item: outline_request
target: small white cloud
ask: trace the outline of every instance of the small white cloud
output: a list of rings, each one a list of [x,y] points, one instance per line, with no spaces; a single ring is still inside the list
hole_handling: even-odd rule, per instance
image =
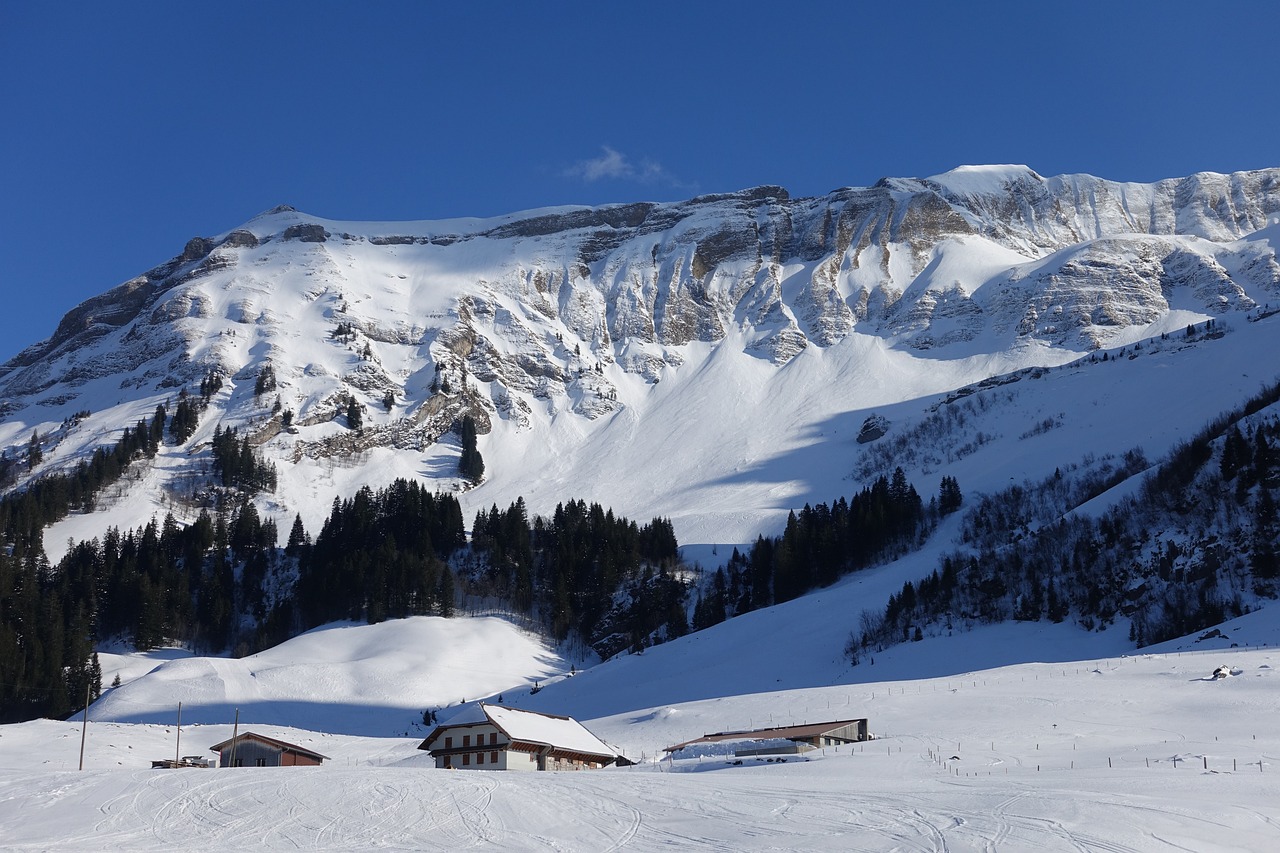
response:
[[[602,145],[600,156],[575,163],[562,172],[564,176],[577,178],[591,183],[602,179],[627,180],[650,184],[659,183],[683,188],[683,183],[674,177],[658,162],[648,159],[635,163],[623,153],[607,145]]]
[[[617,179],[634,178],[635,169],[624,154],[608,146],[602,146],[601,156],[579,162],[565,170],[565,176],[578,177],[590,183],[604,178]]]

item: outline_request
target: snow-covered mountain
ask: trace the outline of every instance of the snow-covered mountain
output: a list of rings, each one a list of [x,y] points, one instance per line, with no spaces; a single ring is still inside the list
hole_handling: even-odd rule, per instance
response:
[[[541,210],[488,220],[409,223],[330,222],[280,207],[220,236],[193,239],[179,257],[71,311],[51,338],[0,366],[0,436],[11,490],[81,459],[214,374],[223,377],[191,437],[165,443],[82,511],[45,530],[46,550],[168,512],[190,519],[204,497],[215,428],[244,429],[279,470],[279,487],[256,500],[285,529],[296,511],[314,532],[335,498],[403,476],[456,491],[468,512],[523,495],[534,513],[579,496],[635,518],[670,516],[689,560],[716,567],[732,545],[779,530],[790,509],[848,494],[899,466],[927,498],[944,474],[960,480],[966,512],[942,516],[921,548],[807,594],[584,669],[580,646],[556,648],[500,619],[417,617],[371,625],[329,624],[241,660],[170,649],[100,655],[106,691],[89,711],[87,772],[74,775],[79,726],[41,719],[0,730],[0,817],[21,849],[232,845],[256,819],[262,846],[635,849],[699,846],[743,849],[1264,848],[1276,829],[1275,736],[1255,724],[1273,704],[1277,609],[1272,605],[1137,653],[1125,627],[1137,604],[1196,583],[1216,596],[1259,590],[1242,554],[1266,538],[1250,512],[1270,494],[1275,459],[1216,495],[1229,438],[1216,436],[1178,511],[1113,525],[1104,518],[1157,475],[1154,466],[1080,504],[1028,485],[1043,514],[993,520],[984,534],[1011,555],[1066,513],[1100,519],[1097,539],[1128,539],[1126,605],[1098,624],[1035,618],[989,625],[973,613],[928,621],[920,641],[864,648],[856,666],[844,650],[861,623],[959,546],[971,548],[982,495],[1037,481],[1105,481],[1127,450],[1140,470],[1278,377],[1280,169],[1133,185],[1076,175],[1045,179],[1023,167],[977,167],[793,201],[777,187],[673,203]],[[551,780],[434,771],[416,751],[422,711],[497,694],[515,707],[575,715],[642,765]],[[719,755],[653,764],[664,746],[715,730],[868,715],[877,742],[803,762],[734,765]],[[319,749],[334,760],[313,773],[145,771],[149,760],[172,755],[178,701],[192,754],[231,734],[231,721]],[[473,488],[458,478],[456,425],[464,413],[478,421],[487,479]],[[1249,408],[1241,424],[1255,437],[1274,427],[1277,404]]]
[[[455,427],[464,412],[478,421],[488,479],[463,498],[467,510],[524,496],[535,513],[580,495],[633,517],[670,516],[683,543],[741,543],[778,526],[788,509],[847,492],[878,465],[898,462],[853,441],[868,415],[880,414],[900,433],[953,391],[1031,367],[1056,366],[1215,318],[1218,331],[1243,329],[1280,295],[1280,169],[1126,185],[1081,175],[1045,178],[1022,166],[963,167],[928,179],[892,179],[800,200],[772,186],[674,203],[543,209],[490,219],[389,223],[338,222],[279,207],[221,235],[192,239],[179,256],[71,310],[51,336],[0,366],[0,448],[22,460],[35,430],[44,459],[29,472],[15,464],[16,485],[79,459],[213,372],[225,378],[195,434],[97,504],[97,512],[60,523],[45,535],[52,557],[64,542],[171,509],[181,520],[207,467],[214,427],[240,427],[280,466],[280,487],[261,504],[285,529],[296,511],[314,531],[335,496],[403,475],[457,488]],[[1211,355],[1187,353],[1127,374],[1087,369],[1018,404],[1016,417],[1061,422],[1060,449],[1076,458],[1086,434],[1093,450],[1118,452],[1145,440],[1156,453],[1270,376],[1253,337],[1228,334]],[[960,478],[967,489],[987,489],[1062,463],[1048,454],[984,455]],[[1114,398],[1105,417],[1064,411],[1064,383],[1074,401]],[[903,464],[926,494],[947,457]],[[1177,390],[1203,398],[1167,418],[1158,403]],[[349,429],[346,414],[352,398],[363,408],[363,429]]]

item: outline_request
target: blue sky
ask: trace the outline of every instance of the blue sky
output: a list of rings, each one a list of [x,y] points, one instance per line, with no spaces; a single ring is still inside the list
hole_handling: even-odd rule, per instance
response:
[[[67,309],[178,254],[189,237],[223,232],[280,203],[334,219],[421,219],[490,215],[547,205],[677,199],[769,183],[809,196],[891,175],[926,176],[966,163],[1025,163],[1045,175],[1078,172],[1134,181],[1280,165],[1274,37],[1280,30],[1280,2],[1252,2],[854,2],[408,2],[30,3],[7,0],[0,4],[0,271],[0,362],[50,334]]]

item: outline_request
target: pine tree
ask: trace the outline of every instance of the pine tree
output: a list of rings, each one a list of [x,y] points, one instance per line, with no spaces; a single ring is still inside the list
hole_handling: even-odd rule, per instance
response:
[[[944,476],[941,481],[938,505],[939,512],[944,515],[957,511],[963,502],[957,479],[950,476]]]
[[[1250,462],[1251,453],[1248,443],[1241,432],[1238,425],[1233,425],[1226,435],[1223,445],[1220,468],[1223,479],[1232,480],[1241,466]]]
[[[297,557],[308,543],[309,545],[306,533],[301,520],[300,514],[295,514],[295,518],[292,525],[285,550],[285,554],[292,557]]]
[[[195,431],[198,425],[199,413],[197,407],[189,397],[184,390],[179,397],[179,401],[174,414],[169,423],[169,430],[175,444],[183,444]]]
[[[348,427],[353,430],[358,431],[362,430],[362,408],[356,399],[352,397],[349,399],[346,411],[346,416]]]
[[[149,446],[154,449],[150,452],[154,453],[163,439],[164,428],[167,417],[167,411],[164,405],[160,403],[155,410],[149,429]]]
[[[439,615],[446,618],[452,617],[454,612],[455,580],[451,570],[446,566],[440,571],[438,593]]]
[[[33,430],[28,448],[28,470],[34,469],[43,460],[43,454],[39,436],[37,431]]]
[[[277,382],[272,364],[267,363],[261,369],[255,383],[255,396],[260,396],[270,391],[275,390],[277,386]]]
[[[478,483],[483,479],[485,468],[482,457],[477,447],[477,435],[475,422],[469,414],[463,417],[460,429],[462,446],[459,462],[459,475],[473,484]]]

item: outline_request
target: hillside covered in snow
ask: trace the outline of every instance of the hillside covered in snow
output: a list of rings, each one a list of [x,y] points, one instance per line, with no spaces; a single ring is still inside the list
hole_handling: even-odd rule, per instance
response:
[[[452,850],[461,847],[658,850],[676,847],[754,850],[983,850],[997,847],[1061,850],[1266,850],[1280,822],[1276,771],[1280,740],[1266,722],[1275,704],[1277,621],[1259,612],[1224,626],[1220,637],[1194,637],[1128,657],[1103,633],[1084,644],[1069,626],[998,626],[890,650],[875,663],[873,679],[850,681],[838,662],[814,659],[805,625],[822,626],[860,590],[841,586],[572,676],[547,651],[526,659],[528,683],[548,668],[560,671],[535,694],[506,688],[504,701],[518,707],[576,716],[604,741],[639,764],[584,773],[536,774],[439,770],[417,747],[426,729],[373,736],[330,728],[349,694],[333,686],[361,679],[366,696],[428,697],[438,677],[476,697],[495,683],[477,662],[495,655],[509,661],[534,649],[483,619],[410,620],[389,637],[382,626],[339,626],[322,633],[324,676],[299,679],[273,702],[253,678],[270,677],[274,686],[317,665],[314,634],[244,661],[162,663],[150,676],[138,656],[106,658],[107,671],[125,673],[125,685],[93,708],[82,771],[77,771],[81,724],[43,720],[0,727],[0,817],[8,849],[200,849],[252,840],[263,849],[382,847]],[[667,758],[666,748],[709,732],[866,717],[875,740],[775,762],[710,753]],[[241,727],[329,755],[322,767],[149,770],[150,760],[207,751],[231,734],[230,707],[239,706]],[[178,698],[185,699],[180,742],[176,716]],[[1008,666],[1010,655],[1043,662]],[[426,638],[440,653],[423,653]]]

